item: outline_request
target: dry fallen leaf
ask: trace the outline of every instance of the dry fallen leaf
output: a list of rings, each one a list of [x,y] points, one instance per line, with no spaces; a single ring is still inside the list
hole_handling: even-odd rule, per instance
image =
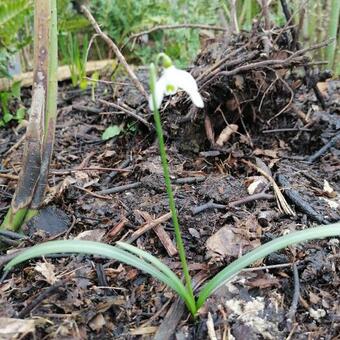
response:
[[[216,143],[217,145],[222,146],[227,142],[234,133],[238,131],[238,125],[234,124],[230,124],[225,128],[224,128],[218,137]]]
[[[34,320],[24,319],[19,319],[2,317],[1,319],[0,317],[0,339],[3,340],[7,340],[20,339],[24,337],[26,335],[35,331],[35,322]]]
[[[254,278],[248,280],[244,283],[247,285],[254,288],[258,288],[263,289],[275,286],[279,286],[280,283],[278,279],[274,276],[270,274],[266,273],[257,273],[257,276]]]
[[[95,241],[100,242],[104,236],[106,232],[105,230],[101,229],[92,229],[94,230],[89,230],[82,232],[75,237],[76,240],[80,240]]]
[[[262,192],[267,186],[268,186],[269,182],[264,176],[255,176],[248,178],[246,183],[247,187],[247,191],[249,195],[251,195]]]
[[[37,263],[34,269],[38,272],[43,275],[47,282],[52,285],[53,284],[57,281],[57,279],[55,275],[55,266],[52,264],[48,262],[41,262]]]
[[[211,258],[215,261],[223,260],[227,256],[233,257],[237,257],[242,254],[260,245],[260,242],[257,240],[252,240],[251,242],[247,236],[237,232],[237,230],[230,225],[226,225],[216,232],[216,233],[209,237],[206,243],[207,252],[206,254],[207,258]]]
[[[333,198],[337,196],[337,194],[333,188],[331,186],[327,180],[324,180],[323,191],[326,196],[330,198]]]
[[[102,328],[106,323],[106,322],[102,314],[100,313],[93,318],[91,320],[88,324],[89,327],[94,331],[98,331],[102,329]]]
[[[130,335],[139,336],[147,335],[156,333],[156,332],[158,329],[158,327],[154,326],[144,326],[146,327],[141,327],[134,329],[130,330]]]

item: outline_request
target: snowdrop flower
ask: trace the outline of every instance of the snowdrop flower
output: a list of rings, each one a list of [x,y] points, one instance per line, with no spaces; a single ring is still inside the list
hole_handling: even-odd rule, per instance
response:
[[[202,98],[198,91],[198,87],[196,82],[190,73],[184,71],[177,68],[172,64],[171,60],[167,55],[165,58],[163,53],[162,55],[164,59],[163,63],[164,69],[162,76],[158,79],[155,85],[155,93],[156,105],[158,109],[160,107],[164,96],[171,95],[175,94],[179,89],[184,90],[190,97],[192,101],[197,107],[202,108],[204,105]],[[149,96],[149,106],[152,111],[154,111],[152,96]]]

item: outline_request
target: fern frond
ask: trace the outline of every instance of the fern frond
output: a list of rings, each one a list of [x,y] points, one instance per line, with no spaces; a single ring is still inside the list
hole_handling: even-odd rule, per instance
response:
[[[1,0],[0,5],[0,46],[4,46],[5,48],[12,49],[18,44],[18,36],[17,34],[24,24],[26,16],[31,8],[33,3],[32,0],[15,0],[17,1],[9,0]]]
[[[4,26],[8,24],[8,23],[12,21],[16,21],[18,17],[19,16],[24,12],[31,7],[33,3],[32,0],[15,0],[17,1],[9,0],[2,0],[0,4],[0,30],[3,30]]]

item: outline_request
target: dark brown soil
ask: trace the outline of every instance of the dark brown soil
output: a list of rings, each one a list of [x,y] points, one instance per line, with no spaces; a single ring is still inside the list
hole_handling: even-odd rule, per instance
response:
[[[319,82],[327,106],[324,110],[311,89],[301,83],[294,91],[293,104],[268,123],[289,101],[290,91],[282,85],[274,84],[276,70],[253,71],[227,78],[218,78],[210,87],[201,89],[206,103],[206,110],[196,112],[182,94],[171,98],[163,113],[168,155],[178,211],[191,273],[201,285],[212,275],[241,254],[285,233],[319,224],[339,221],[339,138],[319,157],[308,163],[308,158],[339,134],[339,81]],[[212,324],[218,339],[337,339],[340,331],[339,290],[339,239],[329,239],[300,245],[272,254],[222,287],[211,296],[194,321],[176,300],[174,294],[162,284],[134,268],[91,256],[55,256],[23,264],[0,284],[0,318],[15,318],[34,321],[34,331],[25,338],[62,339],[152,339],[159,328],[174,329],[173,339],[214,339],[208,333],[207,325]],[[124,103],[151,122],[145,103],[131,89],[100,84],[96,89],[96,101],[92,101],[90,92],[76,91],[65,83],[60,89],[58,119],[55,150],[52,162],[46,204],[51,210],[40,220],[32,222],[25,230],[30,238],[19,241],[11,239],[13,249],[24,247],[53,238],[85,238],[109,243],[128,238],[149,220],[159,218],[169,211],[155,134],[153,130],[101,103],[97,99],[111,100],[118,93]],[[1,175],[13,175],[0,177],[0,222],[10,203],[20,168],[22,145],[7,153],[23,135],[23,129],[17,131],[12,126],[0,130]],[[151,230],[137,238],[134,244],[160,258],[180,275],[179,257],[162,244],[158,234]],[[249,162],[270,173],[282,189],[287,201],[297,215],[291,217],[280,211],[269,183]],[[101,133],[111,124],[124,124],[124,133],[106,142],[101,140]],[[238,130],[221,146],[214,143],[227,124],[237,124]],[[267,194],[263,198],[244,203],[238,201],[249,197],[250,184],[257,181],[261,182],[256,192]],[[196,77],[203,64],[212,65],[218,57],[202,53],[197,62]],[[173,242],[174,236],[170,220],[160,226]],[[41,231],[38,224],[46,226],[46,217],[58,229]],[[216,204],[209,209],[195,210],[208,202]],[[132,183],[133,189],[119,191],[119,187]],[[298,293],[296,310],[292,309],[293,296]],[[172,325],[166,317],[174,308]],[[293,78],[290,74],[285,80],[292,86]],[[127,171],[116,172],[109,169],[121,167]],[[255,97],[254,92],[259,85],[262,92]],[[253,47],[243,53],[248,56]],[[28,107],[30,93],[26,93]]]

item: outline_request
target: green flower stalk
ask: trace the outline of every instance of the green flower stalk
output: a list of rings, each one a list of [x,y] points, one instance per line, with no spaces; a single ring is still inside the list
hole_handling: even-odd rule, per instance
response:
[[[190,94],[194,96],[195,100],[198,98],[199,105],[203,106],[203,102],[198,92],[196,83],[190,74],[184,71],[178,70],[173,66],[170,58],[162,53],[162,56],[164,61],[165,71],[162,78],[157,82],[156,77],[156,69],[154,64],[150,64],[150,86],[151,96],[149,102],[150,107],[153,111],[157,135],[159,143],[160,153],[163,169],[163,173],[165,181],[173,223],[178,251],[189,296],[192,307],[190,305],[192,314],[196,314],[195,300],[193,291],[192,282],[187,263],[185,250],[176,210],[174,197],[171,185],[170,175],[165,146],[163,133],[159,111],[158,109],[165,94],[172,94],[177,91],[177,88],[184,86],[178,81],[183,80],[183,75],[179,80],[176,76],[176,72],[185,72],[184,77],[189,85]],[[194,82],[193,91],[191,91],[190,86]]]

